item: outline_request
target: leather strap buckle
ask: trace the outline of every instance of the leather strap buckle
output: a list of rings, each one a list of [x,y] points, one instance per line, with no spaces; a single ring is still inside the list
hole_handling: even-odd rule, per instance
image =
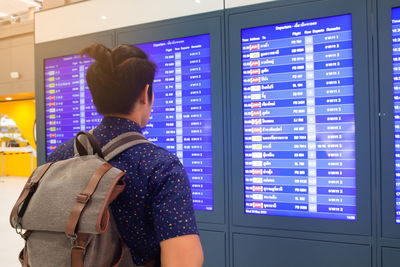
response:
[[[86,194],[82,194],[82,193],[78,195],[77,196],[77,201],[81,203],[85,204],[90,200],[90,196]]]
[[[77,242],[77,234],[72,235],[66,234],[67,238],[69,238],[71,243],[71,247],[72,247],[76,246]]]
[[[26,184],[24,188],[30,190],[28,191],[32,192],[36,191],[37,187],[37,183],[33,182],[30,182]]]

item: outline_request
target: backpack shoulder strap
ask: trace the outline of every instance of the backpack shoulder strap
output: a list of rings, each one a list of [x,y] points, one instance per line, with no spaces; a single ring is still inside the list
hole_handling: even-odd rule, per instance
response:
[[[74,143],[74,152],[75,156],[78,156],[93,155],[97,153],[99,157],[104,158],[103,154],[102,153],[101,148],[96,138],[89,132],[85,132],[81,131],[75,136]]]
[[[102,150],[104,157],[105,160],[108,161],[110,160],[127,149],[138,144],[145,143],[152,143],[146,139],[142,134],[135,132],[128,132],[123,134],[122,134],[112,140],[104,146],[103,146]]]

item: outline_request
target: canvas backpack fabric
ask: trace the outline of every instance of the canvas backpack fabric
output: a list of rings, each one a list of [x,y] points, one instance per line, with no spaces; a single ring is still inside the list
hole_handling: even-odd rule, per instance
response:
[[[135,266],[128,248],[121,239],[110,209],[109,204],[124,190],[125,184],[121,179],[125,173],[109,164],[108,161],[125,150],[137,144],[150,142],[139,133],[131,132],[122,134],[101,148],[92,134],[81,131],[74,140],[75,156],[69,159],[46,164],[38,167],[28,180],[10,215],[10,223],[25,240],[25,246],[19,255],[19,259],[23,267],[115,267],[131,267]]]

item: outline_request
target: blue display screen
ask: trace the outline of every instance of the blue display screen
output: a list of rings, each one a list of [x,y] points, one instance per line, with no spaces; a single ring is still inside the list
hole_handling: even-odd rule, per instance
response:
[[[151,118],[143,133],[149,140],[173,153],[181,160],[190,179],[194,206],[196,210],[213,211],[212,136],[210,57],[210,39],[208,34],[184,38],[156,42],[136,45],[144,50],[157,65],[157,72],[153,83],[154,101]],[[82,61],[79,55],[69,55],[45,60],[45,103],[47,156],[59,145],[72,138],[80,131],[88,131],[97,126],[103,117],[96,112],[85,78],[86,72],[93,59],[85,56]]]
[[[395,155],[395,190],[396,212],[396,223],[400,225],[400,8],[393,8],[392,11],[392,45],[393,79],[394,115]]]
[[[151,117],[143,133],[153,142],[177,155],[183,164],[191,182],[194,207],[197,210],[213,211],[213,180],[212,147],[211,78],[210,53],[210,38],[208,34],[136,45],[145,51],[157,66],[157,73],[153,85],[155,98]]]
[[[70,55],[68,56],[46,59],[44,63],[45,75],[45,108],[46,130],[46,151],[47,157],[59,145],[72,138],[80,131],[88,131],[97,126],[101,121],[102,117],[96,112],[90,92],[87,86],[85,77],[87,69],[94,59],[85,56],[81,61],[81,55]]]
[[[344,220],[356,220],[356,177],[354,99],[351,14],[331,17],[244,29],[241,33],[242,49],[242,72],[244,144],[245,213],[252,214],[303,217]]]

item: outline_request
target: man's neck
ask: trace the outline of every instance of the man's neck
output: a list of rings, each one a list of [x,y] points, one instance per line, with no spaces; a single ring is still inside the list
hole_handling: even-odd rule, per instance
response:
[[[129,114],[108,114],[103,116],[108,117],[118,117],[127,119],[135,123],[141,127],[141,116],[138,114],[134,112],[133,112]]]

